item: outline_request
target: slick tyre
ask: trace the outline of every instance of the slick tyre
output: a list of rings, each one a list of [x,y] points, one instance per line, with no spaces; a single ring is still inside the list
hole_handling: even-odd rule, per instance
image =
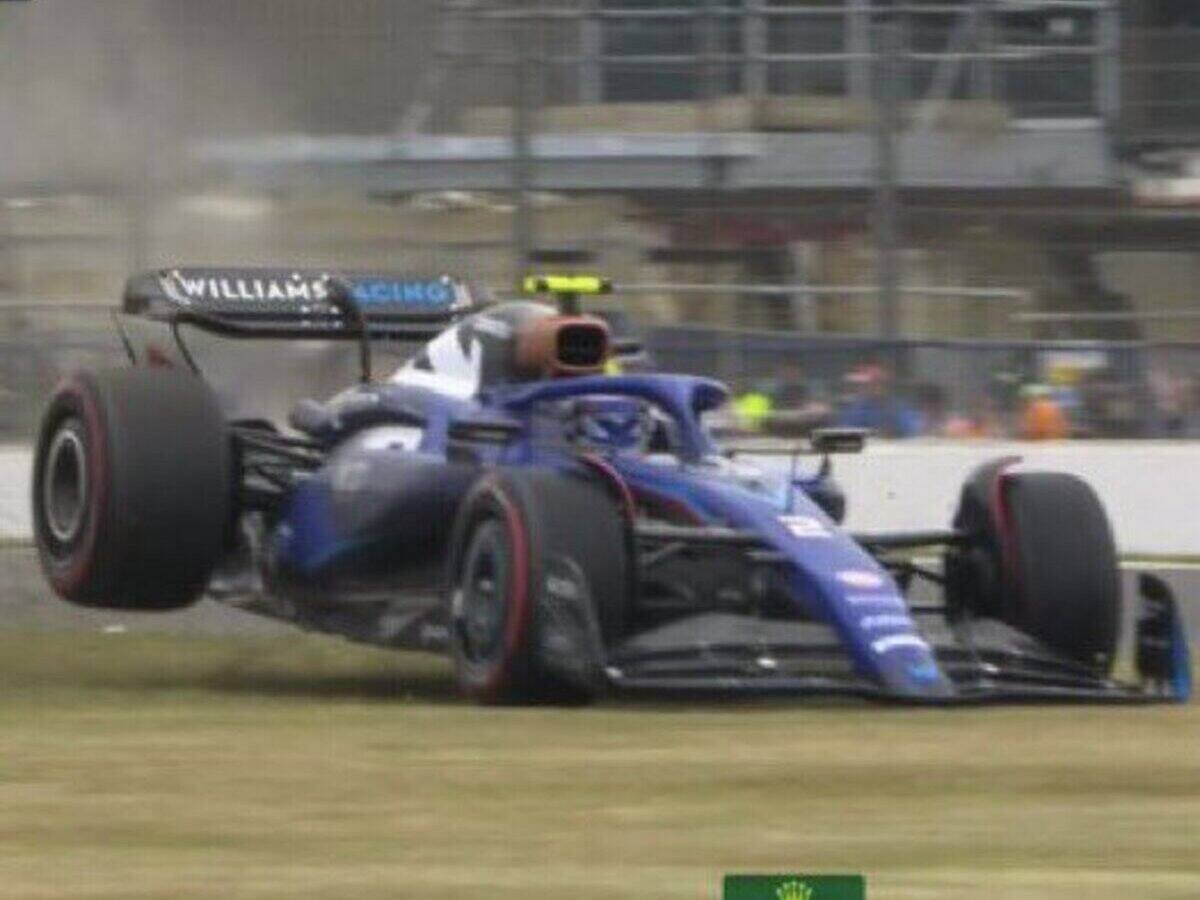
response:
[[[34,534],[42,568],[53,589],[63,599],[82,606],[134,610],[168,610],[187,606],[199,596],[224,548],[232,517],[233,487],[229,439],[220,410],[207,385],[189,374],[159,369],[128,369],[77,373],[60,383],[47,405],[38,434],[32,480],[32,505]]]
[[[462,501],[453,531],[447,578],[447,600],[450,643],[460,690],[472,698],[488,704],[589,703],[603,687],[603,649],[622,634],[629,597],[630,567],[626,523],[604,489],[580,478],[545,472],[498,470],[485,474]]]
[[[993,616],[1029,634],[1056,651],[1104,675],[1111,671],[1121,627],[1121,584],[1115,546],[1108,518],[1095,492],[1082,479],[1063,473],[1006,473],[1003,466],[995,465],[979,470],[965,487],[955,526],[973,535],[971,548],[947,559],[949,605],[965,606],[976,614]]]

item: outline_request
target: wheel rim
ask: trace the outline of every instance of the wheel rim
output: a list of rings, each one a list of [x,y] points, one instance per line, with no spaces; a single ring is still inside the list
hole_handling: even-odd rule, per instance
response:
[[[456,626],[465,657],[473,663],[483,663],[492,660],[502,651],[507,623],[509,570],[509,550],[502,523],[490,520],[478,528],[465,555],[455,605]]]
[[[46,526],[55,540],[62,544],[68,544],[78,537],[86,517],[88,496],[87,456],[78,423],[73,420],[66,423],[55,435],[47,452],[43,470],[42,487],[42,504]]]

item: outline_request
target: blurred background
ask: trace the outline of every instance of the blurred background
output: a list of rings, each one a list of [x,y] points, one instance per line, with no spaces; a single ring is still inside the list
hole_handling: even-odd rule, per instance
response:
[[[884,3],[874,0],[530,0],[38,0],[0,7],[0,442],[27,440],[44,395],[63,371],[120,357],[108,317],[130,272],[169,265],[202,264],[366,268],[469,275],[506,294],[524,270],[603,272],[619,285],[603,309],[620,328],[643,333],[652,366],[721,376],[735,386],[735,428],[790,435],[822,422],[869,427],[895,437],[1200,438],[1200,5],[1189,0],[950,0]]]

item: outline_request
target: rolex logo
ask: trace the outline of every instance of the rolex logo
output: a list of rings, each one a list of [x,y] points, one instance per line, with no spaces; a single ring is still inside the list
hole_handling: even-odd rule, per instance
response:
[[[812,900],[813,896],[813,889],[802,881],[796,880],[791,880],[781,884],[776,888],[775,892],[777,900]]]
[[[866,900],[866,880],[860,875],[792,873],[725,875],[723,900],[827,900]]]

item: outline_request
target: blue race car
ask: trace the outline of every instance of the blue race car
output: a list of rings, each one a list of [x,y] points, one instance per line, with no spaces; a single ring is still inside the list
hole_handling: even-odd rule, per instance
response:
[[[636,348],[613,340],[603,320],[579,313],[579,294],[605,290],[595,277],[534,277],[527,286],[557,302],[490,302],[485,291],[454,278],[186,268],[132,278],[117,321],[132,367],[70,376],[57,388],[44,415],[35,458],[33,506],[37,545],[49,584],[67,601],[94,607],[166,611],[209,597],[308,629],[388,647],[450,653],[462,691],[484,702],[584,702],[612,689],[843,694],[932,704],[1006,699],[1137,702],[1187,699],[1190,689],[1189,654],[1177,607],[1165,583],[1144,575],[1135,633],[1137,677],[1126,684],[1111,677],[1122,625],[1121,587],[1110,526],[1092,489],[1069,475],[1013,471],[1008,459],[982,466],[965,484],[952,526],[916,533],[850,533],[841,527],[846,501],[830,474],[829,454],[862,449],[862,432],[820,431],[783,460],[715,444],[704,419],[728,400],[723,384],[696,376],[612,372]],[[360,382],[326,400],[300,400],[286,417],[254,413],[256,399],[289,350],[311,344],[357,348]],[[231,370],[204,357],[226,338],[263,340],[255,375],[218,391]],[[371,377],[379,352],[423,341],[385,381]],[[800,466],[803,452],[825,457],[817,467]]]

